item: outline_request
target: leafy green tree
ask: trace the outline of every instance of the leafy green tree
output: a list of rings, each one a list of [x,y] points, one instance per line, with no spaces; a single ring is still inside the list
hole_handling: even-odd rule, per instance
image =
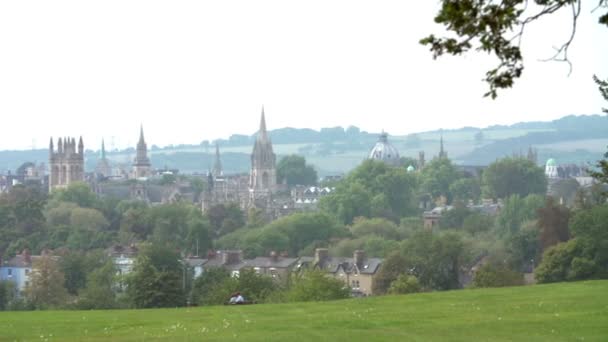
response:
[[[64,286],[65,280],[64,275],[59,266],[55,258],[46,255],[37,259],[33,262],[29,285],[25,288],[25,296],[28,302],[35,307],[41,309],[54,308],[58,308],[64,305],[67,299],[68,294]]]
[[[447,211],[442,214],[441,219],[439,223],[442,229],[462,229],[465,219],[473,213],[463,205],[459,204],[460,205],[455,205],[452,209]]]
[[[388,291],[389,294],[402,294],[417,293],[423,291],[416,277],[412,275],[400,274],[396,280],[392,282]]]
[[[489,85],[489,91],[484,95],[496,98],[498,89],[510,88],[516,79],[521,76],[524,68],[521,48],[521,40],[526,26],[543,18],[551,15],[562,9],[570,10],[575,24],[568,23],[572,28],[572,35],[556,52],[553,59],[561,61],[568,61],[568,49],[574,37],[576,25],[581,9],[581,0],[562,1],[558,0],[535,0],[536,4],[542,6],[535,11],[527,11],[528,3],[524,1],[507,1],[497,2],[489,0],[472,1],[468,0],[442,0],[440,9],[435,18],[435,22],[444,26],[451,35],[441,38],[431,35],[421,40],[421,44],[429,46],[434,58],[445,54],[456,55],[461,55],[472,49],[494,55],[499,61],[498,66],[488,71],[485,80]],[[603,13],[599,19],[599,24],[608,26],[608,13]],[[607,8],[608,4],[607,0],[597,0],[597,7]]]
[[[245,226],[245,220],[244,215],[237,203],[231,203],[226,205],[222,204],[213,206],[207,211],[206,215],[208,218],[211,225],[212,232],[217,236],[219,236],[227,234]]]
[[[63,189],[58,189],[53,191],[52,196],[53,200],[65,202],[71,202],[76,204],[80,207],[87,208],[93,208],[99,206],[99,201],[95,193],[91,191],[90,186],[83,182],[72,182],[67,188]]]
[[[116,300],[116,291],[113,289],[117,286],[116,271],[115,266],[111,260],[107,260],[102,266],[95,269],[89,273],[86,278],[86,286],[80,293],[79,299],[77,307],[80,309],[93,309],[97,310],[102,309],[110,309],[117,308],[119,305]]]
[[[506,239],[505,243],[508,255],[509,255],[509,264],[516,270],[524,269],[528,266],[531,267],[535,266],[536,262],[540,260],[541,248],[539,238],[539,230],[535,221],[527,221],[522,224],[521,229]]]
[[[222,290],[222,285],[226,285],[226,281],[230,279],[230,273],[224,268],[217,267],[215,268],[207,268],[200,277],[195,280],[192,293],[192,302],[197,303],[200,305],[215,305],[224,303],[227,299],[227,297],[223,291],[220,295],[216,295],[218,291]],[[229,287],[228,294],[234,289]]]
[[[522,198],[518,195],[511,195],[504,203],[504,205],[497,218],[497,224],[500,234],[504,235],[513,234],[519,231],[523,222],[530,220],[535,219],[537,214],[537,210],[541,208],[544,204],[543,196],[535,195],[530,195],[525,198]]]
[[[366,160],[337,185],[335,191],[321,199],[319,207],[323,210],[336,216],[346,224],[350,224],[356,216],[369,217],[373,214],[379,214],[385,217],[395,219],[415,213],[417,209],[414,199],[414,194],[417,187],[417,180],[415,174],[408,174],[404,168],[392,167],[380,161]]]
[[[415,275],[423,287],[436,290],[456,289],[460,286],[458,278],[460,266],[462,264],[465,252],[463,243],[461,239],[458,235],[452,233],[440,235],[434,235],[428,231],[423,231],[413,235],[410,239],[406,240],[402,248],[402,252],[406,261],[404,269],[408,270],[409,274]]]
[[[109,223],[102,213],[98,209],[84,208],[75,208],[71,211],[70,218],[70,225],[75,228],[77,228],[95,231],[103,231],[109,229]]]
[[[311,165],[307,165],[304,157],[293,154],[282,157],[277,165],[277,180],[280,184],[285,181],[289,186],[300,185],[316,185],[318,179],[316,170]]]
[[[523,274],[519,272],[514,271],[503,265],[492,263],[488,263],[480,268],[475,274],[473,279],[472,286],[477,288],[490,287],[495,287],[514,286],[523,285],[524,281]]]
[[[305,301],[323,301],[350,298],[350,289],[341,281],[337,279],[331,278],[322,271],[318,270],[308,270],[296,277],[287,295],[290,301],[302,302]]]
[[[400,240],[401,237],[396,225],[392,222],[388,220],[381,218],[374,218],[370,219],[364,218],[357,218],[349,228],[353,236],[360,237],[367,235],[376,235],[383,238],[387,239],[396,240]]]
[[[482,187],[484,196],[495,198],[506,198],[512,195],[517,195],[524,197],[530,194],[545,194],[547,190],[547,181],[543,169],[535,165],[532,161],[521,158],[503,158],[489,165],[482,175]]]
[[[385,258],[376,276],[374,284],[374,292],[376,293],[383,294],[387,292],[394,281],[399,278],[400,275],[404,274],[408,274],[408,262],[400,251],[391,253],[387,258]]]
[[[460,178],[452,183],[449,187],[449,192],[452,196],[454,200],[464,201],[465,203],[471,200],[475,202],[479,201],[481,193],[480,181],[476,178]]]
[[[129,274],[127,280],[127,296],[133,305],[138,308],[173,307],[185,305],[184,283],[185,273],[185,267],[181,264],[179,255],[171,249],[157,245],[149,245],[142,248],[136,260],[132,273]]]
[[[537,210],[538,214],[538,220],[537,222],[540,232],[539,240],[540,238],[541,247],[543,251],[549,247],[561,242],[564,242],[568,240],[570,236],[568,227],[568,223],[570,218],[570,213],[569,209],[556,203],[553,198],[548,197],[545,206]]]
[[[450,160],[447,158],[435,158],[429,162],[421,172],[421,188],[422,192],[430,194],[434,198],[438,198],[441,196],[445,196],[451,202],[452,195],[450,191],[450,186],[458,180],[461,176]]]
[[[0,281],[0,311],[3,311],[7,308],[9,300],[10,292],[11,288],[10,290],[9,282],[7,281]]]
[[[472,213],[464,218],[462,225],[462,228],[469,233],[474,234],[483,232],[488,231],[494,226],[494,218],[488,215],[481,213]]]

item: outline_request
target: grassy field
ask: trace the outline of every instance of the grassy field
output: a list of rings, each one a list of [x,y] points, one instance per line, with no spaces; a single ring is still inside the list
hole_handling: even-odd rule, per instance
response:
[[[356,299],[319,303],[302,303],[145,310],[8,312],[0,312],[0,341],[133,341],[156,340],[179,341],[336,341],[608,341],[608,281],[583,282],[496,289],[468,290]]]

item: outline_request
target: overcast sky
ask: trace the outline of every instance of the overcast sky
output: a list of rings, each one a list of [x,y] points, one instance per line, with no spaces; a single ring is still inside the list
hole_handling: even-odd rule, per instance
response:
[[[192,143],[226,137],[233,133],[250,134],[257,130],[261,106],[265,105],[268,129],[285,127],[312,128],[355,125],[367,131],[385,130],[397,136],[418,131],[555,119],[568,114],[598,114],[603,104],[590,76],[595,73],[608,78],[608,30],[595,23],[590,2],[584,8],[570,55],[575,67],[569,77],[567,64],[538,62],[552,54],[552,48],[568,36],[567,14],[531,26],[525,39],[526,71],[513,90],[501,92],[498,100],[481,98],[487,87],[481,80],[494,61],[483,55],[473,54],[458,58],[446,57],[433,61],[428,49],[418,44],[419,39],[442,28],[432,23],[438,1],[329,0],[289,1],[230,0],[212,1],[44,1],[0,1],[0,150],[47,147],[49,136],[83,136],[87,148],[98,149],[102,137],[119,149],[136,143],[141,122],[149,145]]]

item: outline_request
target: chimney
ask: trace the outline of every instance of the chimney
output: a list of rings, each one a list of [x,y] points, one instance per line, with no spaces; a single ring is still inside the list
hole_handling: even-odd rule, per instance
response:
[[[326,248],[317,248],[315,251],[314,263],[317,264],[319,264],[325,262],[329,257],[328,249]]]
[[[358,266],[356,267],[361,268],[364,262],[365,258],[365,252],[362,250],[355,250],[354,253],[354,263]]]
[[[241,253],[243,253],[239,250],[227,250],[222,252],[222,264],[227,265],[240,263],[241,259]]]
[[[27,248],[22,251],[22,256],[24,260],[27,264],[30,264],[31,262],[31,256],[29,250]]]
[[[273,262],[277,262],[279,257],[278,253],[275,251],[271,251],[270,254],[270,258]]]

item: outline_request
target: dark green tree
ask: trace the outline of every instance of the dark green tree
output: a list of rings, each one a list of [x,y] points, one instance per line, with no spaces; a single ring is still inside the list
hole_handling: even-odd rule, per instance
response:
[[[277,165],[277,180],[279,183],[286,182],[289,186],[300,185],[316,185],[318,179],[316,170],[311,165],[307,165],[304,157],[293,154],[282,157]]]
[[[318,270],[310,270],[304,272],[295,278],[287,296],[290,301],[295,301],[299,302],[308,301],[322,301],[350,298],[350,289],[341,281],[337,279],[329,277],[322,271]]]
[[[169,248],[156,245],[148,245],[141,248],[133,269],[133,272],[129,274],[126,281],[127,285],[127,296],[131,303],[137,308],[177,307],[185,305],[185,296],[184,292],[185,282],[185,268],[180,261],[180,257],[178,253]]]
[[[545,194],[547,190],[547,181],[543,169],[535,165],[532,161],[521,158],[503,158],[489,165],[483,174],[482,181],[483,196],[495,198],[506,198],[512,195],[517,195],[524,197],[530,194]]]
[[[450,191],[450,186],[458,180],[461,176],[457,170],[448,158],[435,158],[429,162],[421,172],[421,188],[422,192],[430,194],[435,199],[444,196],[448,199],[448,203],[452,199],[452,195]]]

